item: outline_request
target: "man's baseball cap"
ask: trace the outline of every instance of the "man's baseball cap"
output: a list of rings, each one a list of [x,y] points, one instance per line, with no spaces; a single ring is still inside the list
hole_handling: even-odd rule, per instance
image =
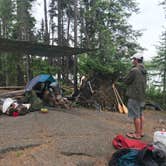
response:
[[[141,53],[137,53],[135,54],[130,58],[133,59],[143,60],[143,57]]]

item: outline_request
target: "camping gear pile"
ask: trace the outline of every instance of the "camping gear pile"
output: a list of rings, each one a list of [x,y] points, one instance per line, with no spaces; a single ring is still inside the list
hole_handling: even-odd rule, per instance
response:
[[[6,98],[3,103],[2,110],[3,113],[9,115],[9,116],[13,116],[16,117],[14,116],[24,115],[28,113],[29,111],[29,107],[30,109],[31,104],[21,104],[17,102],[18,101],[11,99],[13,98]]]
[[[113,139],[112,143],[115,148],[119,150],[112,155],[110,162],[109,160],[109,166],[166,166],[166,146],[163,142],[163,135],[160,134],[160,137],[158,134],[158,138],[156,141],[156,133],[154,133],[154,143],[150,145],[140,140],[136,140],[130,139],[127,138],[122,135],[118,135]]]
[[[16,93],[12,93],[13,96],[14,94],[14,97],[9,97],[1,99],[2,109],[2,113],[12,116],[24,115],[29,112],[38,111],[45,113],[49,111],[43,107],[48,106],[56,107],[59,106],[65,108],[70,108],[70,104],[68,100],[62,96],[61,88],[60,87],[58,82],[52,75],[46,74],[42,74],[35,77],[30,81],[29,81],[25,87],[25,90],[21,97],[19,92],[19,98],[17,97]],[[12,95],[11,94],[7,94],[10,95]]]
[[[32,79],[26,86],[25,89],[25,96],[27,97],[26,99],[32,104],[32,108],[35,110],[37,109],[41,109],[43,102],[43,105],[55,107],[53,106],[59,106],[65,108],[69,108],[70,106],[70,104],[68,100],[62,96],[62,92],[58,82],[52,75],[46,74],[41,74]],[[38,105],[36,106],[35,107],[36,101],[38,101]],[[36,93],[36,97],[35,95]]]

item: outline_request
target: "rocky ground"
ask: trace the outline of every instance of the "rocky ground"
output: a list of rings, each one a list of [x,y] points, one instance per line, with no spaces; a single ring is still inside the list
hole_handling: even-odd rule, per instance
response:
[[[10,117],[2,115],[0,117],[0,166],[108,166],[108,161],[115,150],[112,146],[112,139],[118,134],[125,134],[127,132],[132,130],[132,121],[128,119],[127,115],[122,114],[115,112],[110,112],[91,110],[83,108],[74,108],[70,110],[49,109],[49,113],[33,112],[24,116],[16,117]],[[145,125],[145,137],[141,140],[151,143],[153,140],[153,132],[165,128],[166,130],[166,112],[154,111],[146,110],[145,113],[146,120]]]

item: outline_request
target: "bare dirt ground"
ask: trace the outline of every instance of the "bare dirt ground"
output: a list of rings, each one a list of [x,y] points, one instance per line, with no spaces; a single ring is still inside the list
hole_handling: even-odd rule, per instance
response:
[[[126,132],[133,130],[133,125],[131,120],[126,115],[115,112],[107,112],[103,111],[101,112],[94,110],[90,110],[83,108],[74,108],[71,110],[60,110],[55,108],[53,109],[49,109],[49,113],[33,112],[24,116],[14,117],[10,117],[2,115],[0,117],[0,166],[108,166],[108,161],[112,154],[115,150],[112,146],[112,140],[117,134],[121,134],[125,135]],[[154,131],[164,128],[166,129],[166,111],[163,112],[146,110],[145,113],[146,120],[145,125],[145,136],[142,140],[152,144]]]

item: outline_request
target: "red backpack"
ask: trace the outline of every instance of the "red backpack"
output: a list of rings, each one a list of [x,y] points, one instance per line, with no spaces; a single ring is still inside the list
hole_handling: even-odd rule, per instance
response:
[[[113,139],[112,143],[113,145],[116,149],[131,148],[138,149],[140,150],[145,148],[146,146],[147,148],[147,143],[145,143],[140,140],[129,139],[125,137],[122,135],[118,135]]]

